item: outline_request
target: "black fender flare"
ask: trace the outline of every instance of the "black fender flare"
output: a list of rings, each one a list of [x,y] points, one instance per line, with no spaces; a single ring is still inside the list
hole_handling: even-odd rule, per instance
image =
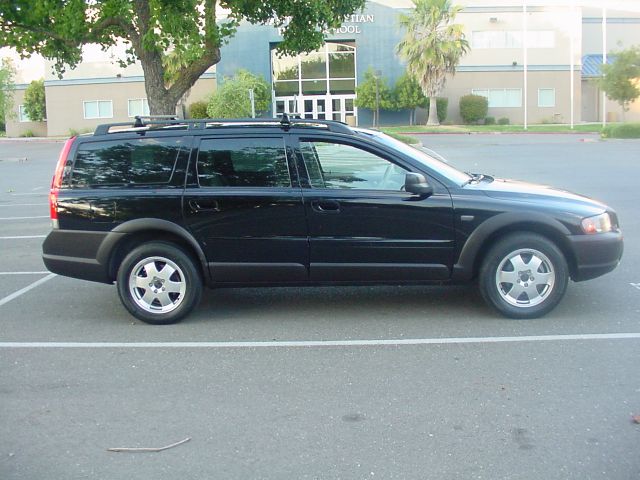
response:
[[[169,221],[155,218],[141,218],[125,222],[117,226],[109,232],[99,247],[96,257],[100,264],[108,266],[113,253],[118,246],[121,240],[132,234],[149,232],[150,231],[161,231],[173,234],[186,242],[193,250],[196,254],[201,265],[203,274],[205,275],[205,281],[209,284],[210,278],[206,257],[202,248],[198,242],[188,230],[181,226]]]
[[[531,231],[531,227],[537,225],[543,227],[545,231],[552,231],[561,239],[571,234],[567,227],[557,220],[542,213],[533,211],[524,212],[506,212],[498,214],[486,220],[477,227],[467,239],[453,268],[452,277],[453,281],[467,281],[473,278],[475,265],[478,254],[485,243],[495,232],[505,228],[517,230],[520,225],[522,229]]]

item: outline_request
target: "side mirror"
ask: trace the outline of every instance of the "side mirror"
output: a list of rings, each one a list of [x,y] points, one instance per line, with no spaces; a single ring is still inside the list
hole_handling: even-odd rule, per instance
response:
[[[416,173],[409,172],[406,174],[405,185],[405,192],[412,193],[418,195],[422,197],[427,197],[433,194],[433,187],[429,185],[424,175]]]

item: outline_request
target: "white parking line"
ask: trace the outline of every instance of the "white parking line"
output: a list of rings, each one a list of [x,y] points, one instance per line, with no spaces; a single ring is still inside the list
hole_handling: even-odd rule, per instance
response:
[[[49,215],[46,215],[42,216],[34,216],[14,217],[0,217],[0,220],[19,220],[32,219],[36,219],[49,218]]]
[[[43,203],[25,203],[23,204],[6,204],[0,205],[0,207],[12,207],[31,206],[46,206],[49,204]]]
[[[0,342],[0,348],[245,348],[316,347],[391,346],[414,345],[473,344],[523,342],[567,341],[640,339],[640,333],[603,333],[601,334],[578,334],[534,336],[438,338],[412,339],[347,340],[289,341],[237,342]]]
[[[46,235],[32,235],[28,236],[0,236],[0,240],[4,240],[23,239],[29,239],[46,238]]]
[[[1,299],[0,300],[0,307],[24,294],[57,276],[52,273],[41,279],[40,279],[33,283]]]
[[[47,274],[50,272],[46,271],[21,271],[17,272],[0,272],[0,276],[5,275],[38,275]]]
[[[33,193],[10,193],[11,196],[41,196],[48,195],[48,194],[40,192],[35,193],[31,192]]]

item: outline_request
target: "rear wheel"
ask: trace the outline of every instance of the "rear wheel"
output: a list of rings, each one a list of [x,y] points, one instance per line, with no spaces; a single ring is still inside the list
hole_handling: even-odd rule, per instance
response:
[[[190,256],[180,248],[170,243],[158,242],[151,242],[139,246],[130,252],[123,261],[118,271],[117,280],[118,293],[123,304],[132,315],[147,323],[159,325],[175,323],[191,312],[200,301],[202,290],[202,282],[199,272]]]
[[[551,241],[540,235],[526,233],[520,233],[507,236],[498,241],[487,253],[482,264],[479,276],[481,293],[487,302],[503,314],[512,318],[523,319],[540,317],[552,310],[560,301],[564,295],[569,277],[567,262],[559,248]]]

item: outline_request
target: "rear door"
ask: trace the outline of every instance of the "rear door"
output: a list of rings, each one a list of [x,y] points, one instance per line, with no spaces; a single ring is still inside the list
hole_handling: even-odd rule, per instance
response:
[[[183,204],[185,222],[205,252],[214,282],[229,284],[291,283],[308,281],[308,244],[305,214],[295,163],[291,160],[292,154],[286,143],[287,134],[249,135],[248,134],[201,137],[191,159]]]

